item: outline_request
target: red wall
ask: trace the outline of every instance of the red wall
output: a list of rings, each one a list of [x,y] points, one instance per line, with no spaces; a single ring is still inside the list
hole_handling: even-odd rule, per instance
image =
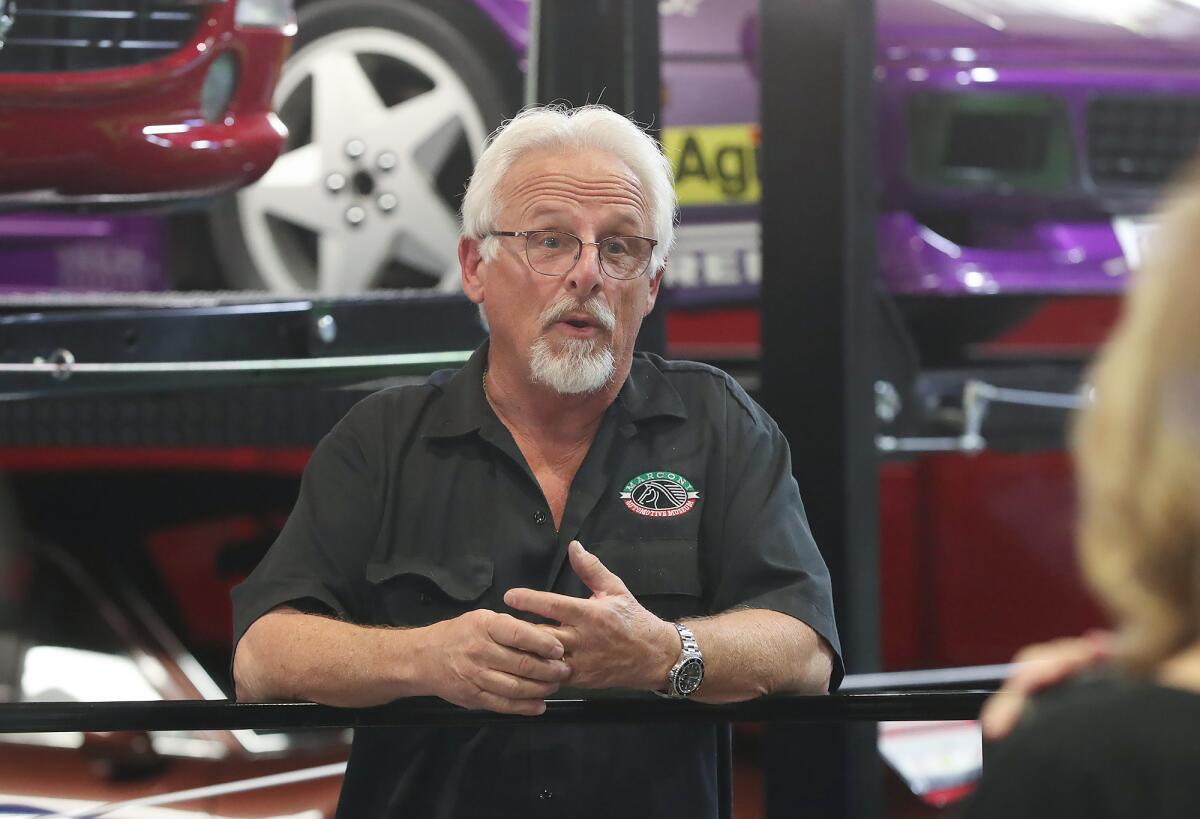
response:
[[[886,669],[903,669],[1007,662],[1018,648],[1030,642],[1075,633],[1103,624],[1103,617],[1082,586],[1074,551],[1073,534],[1075,507],[1069,455],[1058,452],[1024,454],[936,455],[881,467],[880,510],[883,655]]]

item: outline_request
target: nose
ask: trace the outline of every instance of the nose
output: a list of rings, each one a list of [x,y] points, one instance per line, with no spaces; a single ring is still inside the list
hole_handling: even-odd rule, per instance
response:
[[[566,289],[582,302],[597,292],[602,288],[604,275],[600,269],[599,250],[594,244],[584,244],[581,250],[581,255],[577,263],[564,277]]]

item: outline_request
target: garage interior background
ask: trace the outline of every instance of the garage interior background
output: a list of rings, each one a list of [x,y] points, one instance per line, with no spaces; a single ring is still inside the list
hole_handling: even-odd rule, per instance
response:
[[[1123,282],[1136,266],[1155,194],[1200,137],[1200,15],[1166,3],[1054,4],[1031,0],[830,2],[665,0],[655,16],[634,2],[301,3],[293,48],[273,97],[288,138],[285,143],[263,110],[260,130],[240,131],[226,193],[202,187],[221,155],[215,129],[251,122],[254,96],[269,103],[284,34],[245,16],[253,1],[157,11],[144,20],[139,3],[112,2],[142,34],[104,35],[87,2],[10,13],[0,57],[0,112],[9,123],[37,108],[42,120],[5,137],[0,244],[2,362],[59,361],[60,374],[5,372],[0,405],[0,464],[6,472],[3,618],[27,617],[35,589],[44,633],[0,656],[5,698],[29,696],[13,662],[33,644],[136,657],[161,654],[163,631],[197,661],[163,697],[224,696],[228,641],[227,591],[271,542],[310,446],[370,386],[432,366],[429,359],[364,361],[362,368],[312,366],[330,356],[464,352],[480,338],[470,310],[445,291],[448,251],[413,239],[454,233],[446,218],[481,136],[523,102],[523,71],[532,72],[528,99],[602,100],[663,127],[685,209],[670,292],[645,345],[729,367],[759,398],[787,432],[814,529],[834,572],[850,670],[860,672],[1000,664],[1020,645],[1102,623],[1077,581],[1071,544],[1072,490],[1062,434],[1085,361],[1112,323]],[[825,804],[830,815],[927,815],[954,789],[928,788],[920,801],[878,759],[875,730],[803,728],[738,729],[739,815],[785,815],[796,803]],[[80,152],[38,98],[56,86],[78,92],[111,71],[129,71],[140,82],[126,98],[100,96],[92,122],[136,123],[141,147],[186,146],[210,167]],[[148,754],[133,740],[104,750],[82,735],[78,749],[102,760],[97,793],[133,792],[198,744],[159,736]],[[281,359],[308,366],[239,376],[196,368],[153,373],[72,369],[63,350],[79,365]],[[284,768],[278,740],[224,737],[223,765],[185,776],[219,782],[240,758]],[[240,31],[236,46],[198,59],[191,27],[210,20]],[[182,45],[194,48],[183,64],[205,67],[192,84],[166,85],[149,67],[171,64]],[[320,105],[327,85],[369,113],[334,128]],[[298,759],[336,759],[330,745],[301,738],[283,743]],[[93,600],[112,635],[63,610],[74,598]],[[360,33],[351,62],[328,45],[347,30]],[[434,129],[412,126],[423,96],[441,118]],[[115,180],[100,171],[142,165],[152,172],[131,191],[132,171]],[[6,746],[5,759],[29,758],[29,745]],[[130,600],[108,601],[106,588],[128,590]],[[61,696],[100,698],[56,684]],[[129,675],[123,699],[142,691]]]

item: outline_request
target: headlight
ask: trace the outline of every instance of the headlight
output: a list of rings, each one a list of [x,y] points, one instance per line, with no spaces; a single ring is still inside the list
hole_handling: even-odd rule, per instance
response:
[[[215,122],[223,116],[233,96],[237,82],[237,60],[231,52],[222,52],[211,64],[202,86],[200,103],[202,116],[209,122]]]
[[[984,94],[931,92],[915,94],[908,100],[908,170],[915,181],[934,186],[1051,193],[1067,190],[1077,177],[1068,111],[1062,101],[1054,97],[1018,94]]]
[[[240,27],[271,28],[282,28],[294,24],[294,0],[237,0],[235,15],[235,24]]]

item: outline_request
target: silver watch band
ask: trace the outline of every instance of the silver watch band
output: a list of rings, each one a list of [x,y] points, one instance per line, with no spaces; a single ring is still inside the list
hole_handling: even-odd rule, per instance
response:
[[[698,644],[692,631],[687,627],[679,623],[673,623],[680,636],[682,645],[682,649],[684,653],[700,653]]]
[[[696,691],[704,676],[704,660],[694,633],[686,626],[676,622],[672,624],[678,632],[681,643],[681,652],[678,660],[669,672],[666,696],[673,698],[687,698]]]

